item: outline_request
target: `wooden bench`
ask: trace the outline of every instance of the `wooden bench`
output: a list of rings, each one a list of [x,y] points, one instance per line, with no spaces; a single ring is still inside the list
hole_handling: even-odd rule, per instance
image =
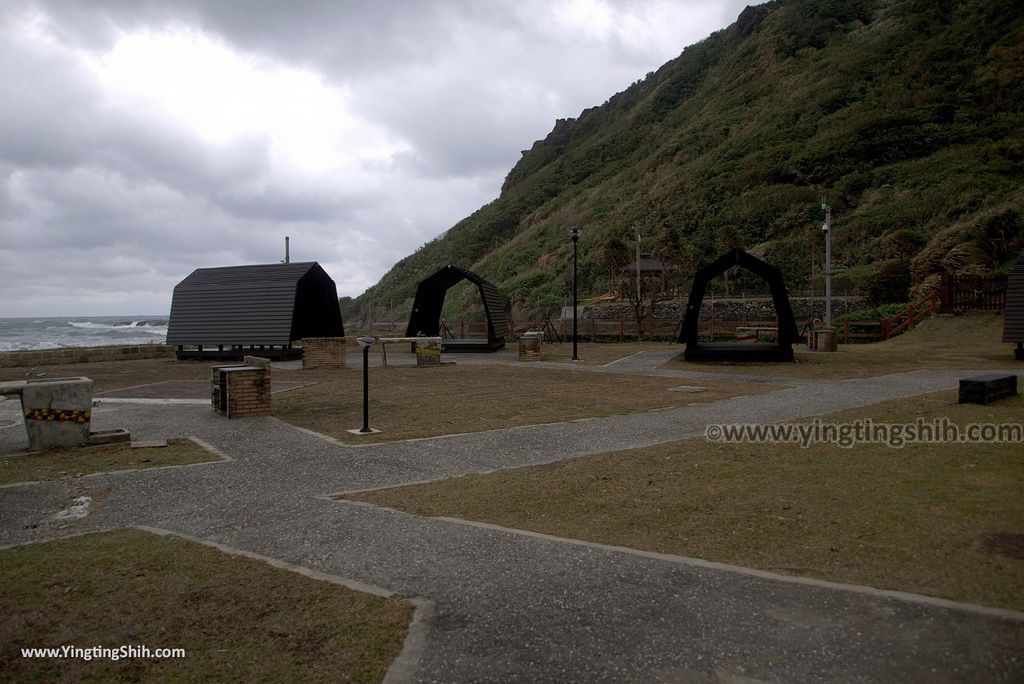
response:
[[[736,340],[739,342],[756,342],[761,335],[776,337],[778,333],[777,327],[746,326],[736,327]]]
[[[961,379],[959,383],[959,396],[958,403],[968,403],[987,404],[1000,399],[1017,395],[1017,375],[1011,374],[990,373]]]

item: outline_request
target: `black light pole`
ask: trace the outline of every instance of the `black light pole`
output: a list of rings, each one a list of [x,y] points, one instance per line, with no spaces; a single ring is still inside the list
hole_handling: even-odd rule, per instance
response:
[[[369,427],[368,414],[368,357],[369,347],[376,341],[374,337],[358,337],[357,342],[362,347],[363,355],[363,427],[357,433],[365,434],[377,432]]]
[[[578,360],[578,342],[577,329],[578,307],[577,302],[578,298],[577,279],[577,245],[580,233],[580,229],[577,225],[570,229],[571,238],[573,243],[573,347],[571,360],[575,361]]]

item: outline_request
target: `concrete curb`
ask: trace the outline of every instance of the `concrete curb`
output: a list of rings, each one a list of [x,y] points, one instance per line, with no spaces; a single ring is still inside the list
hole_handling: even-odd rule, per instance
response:
[[[361,501],[348,501],[344,499],[333,499],[338,502],[364,507],[369,507],[409,516],[417,517],[486,530],[583,547],[705,569],[710,569],[769,580],[836,591],[847,592],[972,613],[1024,623],[1024,612],[961,602],[913,593],[784,574],[679,555],[648,551],[557,536],[482,522],[443,516],[420,516],[396,509]]]
[[[421,598],[412,598],[407,600],[414,604],[415,608],[402,649],[387,671],[381,684],[400,684],[412,681],[414,673],[426,649],[426,639],[434,613],[434,602]]]
[[[236,460],[219,449],[209,444],[196,436],[188,436],[187,439],[206,451],[218,457],[218,460],[195,463],[176,464],[143,468],[128,468],[83,474],[80,476],[61,478],[50,480],[24,481],[0,485],[0,490],[22,486],[49,484],[103,476],[131,474],[149,471],[159,471],[194,467],[232,462]],[[10,455],[15,456],[27,455],[33,452],[24,452]]]
[[[259,561],[276,568],[296,573],[312,579],[329,582],[352,590],[385,598],[400,598],[413,604],[414,610],[401,651],[386,672],[381,684],[398,684],[412,680],[412,676],[425,651],[426,640],[434,610],[434,603],[426,599],[402,597],[391,591],[379,586],[352,579],[326,573],[303,566],[216,542],[169,530],[143,525],[131,525],[130,527],[162,536],[176,537],[215,548],[225,553]]]
[[[431,519],[489,530],[620,553],[656,560],[750,576],[764,579],[838,591],[849,592],[955,610],[1020,622],[1024,622],[1024,612],[967,603],[895,590],[881,589],[865,585],[857,585],[782,574],[696,558],[640,550],[544,534],[530,531],[504,527],[487,523],[447,517],[435,517]]]
[[[119,529],[135,529],[165,537],[174,537],[214,548],[224,553],[256,560],[279,569],[299,574],[312,579],[329,582],[352,590],[385,598],[398,597],[413,604],[414,612],[408,627],[402,650],[389,667],[381,684],[399,684],[412,680],[414,672],[425,651],[426,639],[434,612],[434,602],[423,598],[412,598],[400,597],[393,592],[378,586],[322,572],[309,568],[220,543],[173,531],[145,525],[128,525],[95,530],[80,531],[67,535],[0,546],[0,551],[33,545],[115,531]]]

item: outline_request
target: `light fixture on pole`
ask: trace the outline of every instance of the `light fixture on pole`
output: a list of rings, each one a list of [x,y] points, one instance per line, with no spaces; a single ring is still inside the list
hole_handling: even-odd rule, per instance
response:
[[[363,355],[363,425],[361,429],[356,429],[348,430],[349,433],[356,434],[370,434],[379,432],[379,430],[370,428],[368,418],[368,357],[369,347],[376,341],[376,337],[368,336],[356,338],[358,343],[362,349]]]
[[[825,319],[825,327],[831,329],[832,325],[832,312],[831,279],[832,275],[831,262],[831,208],[826,202],[823,196],[821,206],[825,213],[825,222],[822,226],[821,230],[823,231],[825,239],[825,262],[824,266],[825,278],[825,302],[826,306]]]
[[[577,273],[577,245],[580,234],[580,230],[579,226],[574,226],[570,229],[570,233],[573,245],[573,333],[572,337],[573,341],[572,355],[571,360],[578,361],[578,338],[577,334],[578,302]]]

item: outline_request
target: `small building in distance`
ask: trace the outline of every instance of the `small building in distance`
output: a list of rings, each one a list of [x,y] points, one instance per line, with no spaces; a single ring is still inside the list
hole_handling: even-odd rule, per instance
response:
[[[259,356],[277,359],[300,359],[303,351],[292,343],[308,338],[344,338],[344,330],[335,283],[317,262],[286,263],[207,268],[198,268],[175,287],[168,326],[167,344],[176,346],[178,359],[234,360],[258,350]]]
[[[673,268],[653,256],[650,252],[641,252],[638,259],[620,268],[623,279],[622,292],[636,291],[636,277],[639,275],[642,285],[642,292],[649,294],[660,294],[669,290],[668,274]]]

